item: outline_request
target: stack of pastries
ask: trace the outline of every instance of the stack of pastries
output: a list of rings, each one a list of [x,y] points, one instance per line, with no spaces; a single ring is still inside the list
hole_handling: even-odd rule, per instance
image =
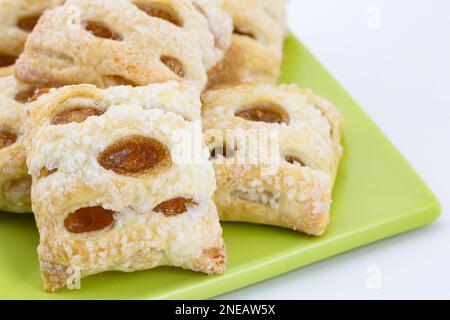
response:
[[[110,270],[130,272],[164,265],[180,267],[213,275],[226,272],[227,255],[219,221],[237,221],[285,227],[318,237],[325,232],[330,218],[331,195],[342,150],[340,142],[342,116],[331,103],[311,92],[292,85],[277,85],[283,54],[283,43],[287,33],[284,0],[0,0],[0,211],[18,213],[33,212],[40,235],[38,254],[45,291],[53,292],[65,286],[75,287],[82,277]]]

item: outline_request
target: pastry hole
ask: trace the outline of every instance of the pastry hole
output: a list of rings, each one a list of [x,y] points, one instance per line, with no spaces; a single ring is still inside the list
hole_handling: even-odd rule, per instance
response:
[[[0,129],[0,149],[2,149],[8,147],[12,145],[16,142],[17,138],[17,134],[9,130],[4,129]]]
[[[165,20],[179,27],[183,27],[183,23],[178,15],[172,8],[167,5],[160,3],[136,3],[136,6],[141,10],[145,12],[149,16]]]
[[[235,151],[234,149],[229,147],[227,144],[223,144],[223,145],[218,146],[211,150],[210,155],[210,160],[214,160],[219,158],[220,157],[230,158],[234,157],[235,153]]]
[[[104,78],[104,82],[106,87],[117,86],[130,86],[135,87],[139,86],[138,84],[133,81],[126,78],[122,76],[116,75],[113,75],[109,76],[105,76]]]
[[[246,37],[250,38],[254,40],[256,40],[256,36],[251,32],[243,28],[237,27],[235,27],[233,31],[233,33],[237,35]]]
[[[18,102],[25,104],[26,103],[32,98],[36,90],[32,89],[28,89],[30,90],[26,90],[20,91],[16,94],[14,99]]]
[[[156,139],[140,136],[133,136],[119,141],[105,149],[98,157],[98,163],[107,170],[110,170],[118,174],[131,176],[144,174],[151,175],[160,173],[171,167],[172,163],[171,156],[168,148]]]
[[[33,95],[29,98],[27,102],[30,103],[36,101],[42,96],[49,93],[50,92],[50,88],[43,88],[35,90]]]
[[[299,165],[303,167],[307,166],[306,165],[305,162],[300,159],[300,158],[293,156],[286,156],[285,159],[287,162],[293,165]]]
[[[87,21],[85,26],[85,30],[97,37],[116,41],[120,41],[123,40],[122,36],[105,25],[103,23],[95,21]]]
[[[36,14],[38,15],[32,15],[24,17],[18,20],[17,25],[19,28],[26,32],[31,32],[37,24],[41,16],[41,14]]]
[[[17,57],[9,55],[6,55],[0,54],[0,67],[7,67],[15,64]]]
[[[49,176],[52,175],[58,171],[58,168],[50,169],[50,170],[46,168],[42,168],[40,171],[40,173],[38,179],[41,179]]]
[[[161,203],[153,209],[153,211],[159,213],[163,214],[168,217],[172,216],[176,216],[184,213],[188,211],[189,209],[199,205],[192,199],[178,197],[180,198],[175,198]]]
[[[169,56],[162,56],[161,58],[161,62],[173,72],[181,78],[183,78],[185,77],[185,73],[183,64],[177,59]]]
[[[114,212],[111,210],[107,210],[100,206],[96,206],[92,207],[83,208],[79,209],[74,212],[69,214],[64,221],[64,225],[67,231],[78,234],[91,232],[103,230],[113,225],[114,219]]]
[[[276,105],[272,104],[259,104],[252,106],[248,107],[241,111],[235,113],[235,116],[242,118],[249,121],[260,122],[284,124],[289,124],[289,116],[287,112],[282,108]]]
[[[52,125],[61,125],[71,123],[82,123],[88,118],[92,116],[100,116],[105,113],[104,109],[89,107],[76,106],[70,108],[64,109],[58,112],[54,117],[52,121]]]
[[[7,182],[3,185],[3,193],[4,197],[7,202],[17,206],[22,206],[31,204],[30,196],[31,188],[31,178],[27,176],[28,177],[23,177],[16,179],[11,180]]]
[[[48,88],[43,88],[39,89],[34,89],[24,90],[17,93],[15,97],[15,100],[19,102],[24,104],[26,103],[30,103],[35,101],[41,96],[45,94],[49,93],[50,89]]]
[[[181,78],[183,78],[185,77],[185,73],[183,64],[177,59],[169,56],[162,56],[160,60],[161,60],[161,62],[173,72]]]

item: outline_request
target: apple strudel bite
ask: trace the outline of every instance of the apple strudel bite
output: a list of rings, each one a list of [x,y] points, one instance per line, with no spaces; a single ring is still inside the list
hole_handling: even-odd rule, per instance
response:
[[[63,6],[46,11],[29,37],[24,52],[17,62],[17,77],[25,81],[51,87],[57,87],[63,85],[89,83],[101,87],[107,87],[115,85],[127,85],[138,86],[182,79],[199,81],[203,86],[206,82],[206,71],[219,61],[227,44],[225,40],[216,45],[216,38],[210,27],[214,22],[221,26],[227,24],[227,14],[212,3],[194,5],[192,1],[178,0],[67,0]]]
[[[0,0],[0,68],[12,66],[20,54],[22,53],[24,45],[28,35],[33,29],[45,9],[47,9],[62,4],[65,0]]]
[[[213,166],[200,156],[208,152],[201,133],[199,89],[194,85],[172,82],[136,88],[122,86],[102,90],[90,85],[70,86],[52,90],[36,102],[30,110],[33,125],[27,147],[28,155],[27,163],[33,180],[32,187],[33,209],[40,234],[39,257],[44,286],[47,291],[54,291],[66,285],[74,285],[82,277],[110,270],[129,272],[165,265],[180,267],[209,274],[223,273],[226,267],[226,254],[217,212],[212,196],[216,187]],[[184,161],[182,149],[186,147],[199,157],[199,161]],[[198,137],[187,143],[179,142],[179,137]]]
[[[223,61],[219,66],[209,73],[209,88],[221,85],[258,82],[261,83],[275,83],[278,79],[282,58],[282,52],[285,32],[285,28],[271,16],[267,6],[262,5],[263,0],[224,0],[222,6],[232,17],[234,24],[234,30],[231,47],[228,50]]]
[[[5,72],[0,75],[0,212],[5,212],[24,213],[31,212],[31,205],[30,194],[31,182],[26,165],[25,134],[27,127],[27,104],[35,93],[36,88],[34,86],[17,81],[11,72]]]
[[[342,117],[339,112],[332,104],[308,91],[299,89],[293,85],[243,85],[233,88],[228,88],[206,92],[203,97],[203,122],[205,138],[210,149],[218,186],[215,199],[221,219],[225,221],[239,221],[279,226],[318,236],[325,232],[329,221],[329,215],[333,185],[342,151],[340,141]]]

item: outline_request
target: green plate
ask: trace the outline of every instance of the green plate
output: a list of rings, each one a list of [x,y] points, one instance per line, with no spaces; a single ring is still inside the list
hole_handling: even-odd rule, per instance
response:
[[[161,268],[128,274],[112,272],[89,277],[82,281],[82,290],[72,291],[66,289],[54,294],[45,293],[42,289],[36,251],[38,235],[32,216],[20,216],[9,214],[0,214],[0,298],[19,299],[148,299],[170,298],[175,299],[196,299],[212,297],[267,279],[349,250],[431,223],[439,216],[440,206],[436,198],[395,148],[355,102],[303,45],[291,36],[286,43],[286,52],[282,78],[283,82],[296,83],[302,87],[313,89],[339,106],[345,117],[344,138],[345,153],[335,188],[331,224],[326,235],[319,238],[311,238],[292,231],[264,226],[228,223],[224,223],[224,233],[229,255],[229,269],[225,275],[211,277],[174,268]]]

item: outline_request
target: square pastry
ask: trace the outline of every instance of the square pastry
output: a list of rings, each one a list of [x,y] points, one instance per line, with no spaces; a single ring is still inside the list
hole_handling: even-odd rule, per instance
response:
[[[65,0],[0,0],[0,33],[1,37],[0,46],[0,68],[3,67],[12,66],[17,58],[22,53],[27,37],[37,23],[40,17],[46,9],[62,4]]]
[[[213,167],[203,156],[208,151],[201,135],[199,88],[187,83],[169,82],[165,84],[135,88],[122,86],[102,90],[90,85],[71,86],[52,90],[38,99],[29,112],[33,125],[27,143],[28,158],[27,162],[32,179],[33,210],[40,235],[38,253],[45,290],[54,291],[66,285],[75,286],[81,277],[111,270],[129,272],[161,266],[175,266],[210,274],[223,273],[226,267],[226,254],[216,207],[212,199],[216,186]]]
[[[4,69],[0,71],[0,212],[5,212],[24,213],[31,212],[31,205],[30,194],[31,182],[26,165],[25,134],[27,127],[27,103],[34,96],[36,88],[34,86],[20,82],[12,74],[12,68],[8,72]]]
[[[299,89],[292,85],[242,85],[237,87],[205,92],[203,99],[203,122],[205,138],[209,147],[218,185],[215,197],[221,219],[225,221],[240,221],[279,226],[293,229],[311,235],[322,235],[326,230],[330,216],[331,195],[342,150],[340,143],[342,116],[332,104],[308,91]]]
[[[221,64],[209,72],[209,87],[213,87],[224,84],[255,83],[253,82],[271,83],[275,83],[278,79],[282,58],[282,53],[284,38],[286,32],[286,28],[283,22],[284,16],[285,5],[284,1],[280,1],[258,0],[224,0],[222,7],[229,13],[233,20],[234,26],[234,30],[231,46],[227,52],[224,59]]]
[[[29,37],[24,51],[17,63],[17,76],[25,81],[51,87],[57,87],[63,85],[89,83],[101,87],[124,84],[138,86],[175,80],[194,80],[204,85],[206,81],[206,71],[215,66],[222,58],[231,41],[231,18],[214,2],[175,0],[67,0],[63,6],[46,11]]]

